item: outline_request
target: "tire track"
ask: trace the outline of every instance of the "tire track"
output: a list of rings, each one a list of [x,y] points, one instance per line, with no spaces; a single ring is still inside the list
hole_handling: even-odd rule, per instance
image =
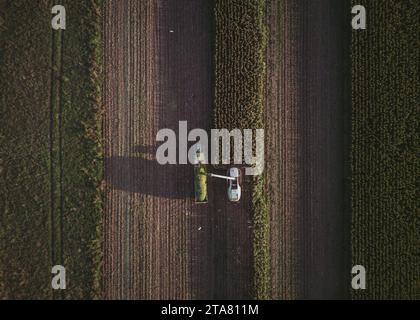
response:
[[[51,248],[51,267],[58,264],[63,265],[63,215],[64,206],[63,193],[63,156],[62,152],[63,148],[62,119],[62,86],[63,64],[64,31],[51,29],[51,81],[50,85],[51,89],[50,94],[50,147],[50,178],[51,184],[50,191],[51,195],[50,202]],[[63,292],[58,292],[52,289],[52,295],[55,299],[64,297]]]

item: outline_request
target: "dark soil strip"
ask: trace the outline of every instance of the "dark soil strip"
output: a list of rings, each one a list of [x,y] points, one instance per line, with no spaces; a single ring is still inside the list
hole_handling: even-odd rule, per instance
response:
[[[349,148],[348,141],[348,127],[350,107],[349,88],[349,41],[350,27],[349,7],[346,2],[326,1],[301,2],[284,0],[271,2],[273,10],[268,22],[279,26],[270,25],[268,56],[268,80],[267,117],[267,181],[270,194],[270,226],[272,290],[272,298],[299,299],[348,298],[350,289],[350,244],[349,240],[350,218],[347,181]]]

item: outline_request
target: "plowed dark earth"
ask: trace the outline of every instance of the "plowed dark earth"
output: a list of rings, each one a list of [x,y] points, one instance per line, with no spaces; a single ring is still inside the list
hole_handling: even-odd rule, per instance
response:
[[[349,205],[345,203],[346,183],[345,179],[348,160],[348,134],[344,119],[350,113],[350,98],[345,77],[348,72],[349,27],[350,23],[349,7],[342,2],[331,0],[298,1],[292,0],[277,1],[272,0],[267,11],[269,38],[267,57],[266,147],[268,151],[266,157],[267,189],[270,201],[271,295],[273,299],[333,299],[348,298],[350,287],[350,249],[349,238],[350,222]]]
[[[104,290],[106,299],[129,299],[248,298],[251,280],[251,259],[250,202],[247,182],[244,188],[244,196],[239,205],[231,205],[227,202],[225,181],[210,181],[208,204],[196,205],[193,200],[193,168],[189,165],[159,165],[154,158],[157,145],[155,138],[159,129],[168,128],[178,131],[178,121],[187,120],[189,129],[198,128],[211,129],[212,102],[211,1],[180,0],[164,1],[116,1],[106,1],[104,22],[105,38],[105,119],[104,123],[106,188],[104,232]]]

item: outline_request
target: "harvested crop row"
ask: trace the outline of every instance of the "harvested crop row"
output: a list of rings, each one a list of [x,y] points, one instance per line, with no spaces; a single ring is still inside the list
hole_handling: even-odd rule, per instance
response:
[[[214,215],[210,214],[210,205],[194,205],[194,172],[192,166],[180,165],[159,165],[155,156],[158,145],[156,134],[162,128],[178,128],[179,120],[187,120],[189,128],[210,128],[211,93],[210,36],[211,16],[210,1],[179,0],[175,1],[125,1],[114,0],[105,2],[104,31],[105,54],[104,119],[106,195],[104,218],[104,299],[200,299],[213,297],[216,271],[212,245],[217,241],[212,222]]]
[[[267,89],[265,116],[266,148],[265,163],[266,193],[269,200],[270,274],[271,299],[346,299],[348,295],[350,262],[350,212],[346,199],[345,179],[347,175],[348,141],[347,113],[350,108],[349,81],[347,77],[350,40],[350,25],[348,19],[348,6],[343,1],[327,0],[299,1],[291,0],[270,0],[267,9],[268,39],[267,56]]]
[[[265,70],[266,29],[265,24],[265,0],[228,1],[218,0],[215,3],[215,80],[214,122],[215,128],[240,129],[255,129],[263,127],[263,113]],[[258,299],[267,298],[268,280],[268,218],[266,200],[263,190],[264,186],[260,178],[255,178],[253,185],[253,198],[252,202],[253,218],[253,250],[254,260],[253,271],[254,277],[253,296]]]
[[[419,172],[417,156],[418,150],[417,142],[419,138],[417,128],[418,110],[419,66],[418,45],[418,13],[420,9],[418,1],[375,1],[367,2],[368,14],[367,31],[353,33],[352,46],[352,96],[353,109],[352,126],[353,130],[352,147],[352,242],[353,264],[363,265],[367,271],[367,290],[353,291],[353,299],[415,299],[420,275],[418,252],[418,213],[416,190],[416,178]],[[352,4],[364,4],[354,0]]]

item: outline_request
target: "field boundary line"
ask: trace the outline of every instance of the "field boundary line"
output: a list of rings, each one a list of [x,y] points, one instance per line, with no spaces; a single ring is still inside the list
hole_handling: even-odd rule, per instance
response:
[[[63,159],[62,148],[63,143],[62,124],[62,89],[63,57],[64,35],[63,30],[55,30],[51,27],[51,56],[50,109],[49,147],[50,155],[50,231],[51,229],[50,241],[51,267],[58,264],[63,265],[63,250],[62,246],[63,238],[63,210],[64,206],[63,195],[63,168],[62,163]],[[63,292],[57,293],[52,287],[52,299],[63,299]]]

